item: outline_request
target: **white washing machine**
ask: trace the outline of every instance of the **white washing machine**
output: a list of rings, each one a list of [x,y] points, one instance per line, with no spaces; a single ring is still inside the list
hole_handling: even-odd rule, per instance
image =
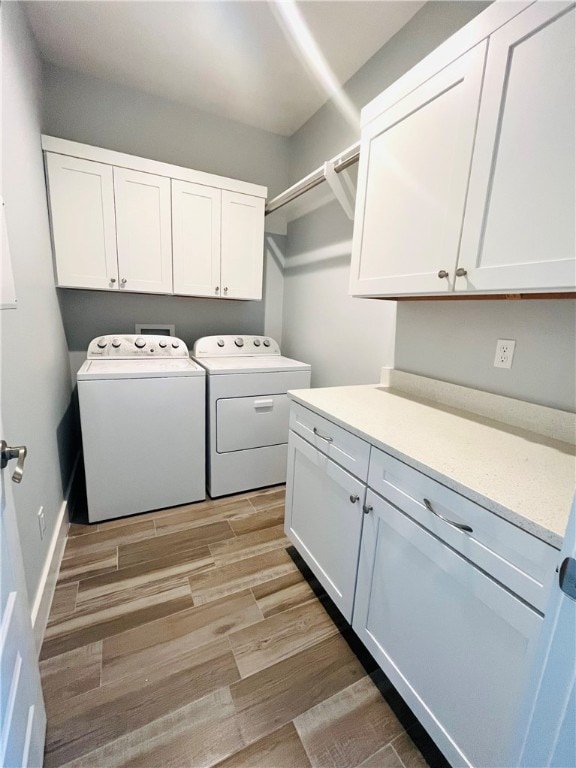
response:
[[[205,368],[207,373],[207,483],[210,496],[215,497],[286,482],[287,448],[289,429],[289,401],[286,393],[290,389],[309,388],[311,372],[310,365],[281,356],[279,346],[273,339],[262,336],[204,336],[195,342],[192,357]]]
[[[88,505],[88,519],[94,522],[205,499],[205,370],[190,359],[186,344],[178,338],[166,336],[106,335],[93,340],[89,346],[86,360],[77,375]]]

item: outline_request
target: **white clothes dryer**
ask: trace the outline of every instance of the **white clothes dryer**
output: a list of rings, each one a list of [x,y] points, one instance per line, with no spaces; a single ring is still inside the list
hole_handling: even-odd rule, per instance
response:
[[[186,344],[178,338],[165,336],[107,335],[94,339],[89,345],[87,359],[78,372],[77,376],[86,481],[89,521],[94,522],[197,501],[205,498],[205,370],[190,359]]]
[[[290,389],[309,388],[312,367],[308,364],[281,356],[279,345],[272,338],[261,336],[234,336],[224,335],[204,337],[195,342],[192,357],[205,368],[207,373],[207,485],[210,496],[215,497],[282,483],[286,481],[287,447],[289,428],[289,401],[286,393]]]

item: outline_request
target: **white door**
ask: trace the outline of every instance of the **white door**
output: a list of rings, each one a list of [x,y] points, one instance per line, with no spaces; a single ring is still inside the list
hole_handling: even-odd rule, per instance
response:
[[[104,289],[114,289],[118,287],[118,278],[113,179],[112,167],[104,164],[46,152],[46,161],[52,234],[58,285],[65,287]]]
[[[221,190],[211,187],[172,179],[172,217],[174,293],[185,295],[218,297],[220,293],[220,252]]]
[[[114,167],[114,180],[120,289],[142,292],[172,293],[171,196],[170,179],[146,173]]]
[[[576,498],[572,508],[562,551],[560,572],[552,585],[533,666],[530,672],[524,698],[524,711],[519,721],[517,744],[509,764],[523,768],[563,768],[576,765]]]
[[[371,510],[364,521],[353,623],[354,629],[452,766],[474,766],[478,768],[510,768],[509,758],[510,742],[530,651],[541,625],[542,616],[392,505],[368,490],[366,504]]]
[[[365,485],[291,431],[289,437],[285,529],[287,535],[346,619],[351,622],[362,525],[362,507],[365,491]]]
[[[15,467],[15,461],[11,461],[0,473],[1,502],[0,549],[0,612],[0,767],[5,768],[38,768],[42,767],[46,722],[46,717],[30,617],[30,613],[10,480]],[[5,436],[0,419],[0,433]]]
[[[362,131],[359,177],[352,255],[350,292],[355,295],[394,295],[448,292],[452,289],[468,181],[486,50],[484,41],[388,108]]]
[[[221,263],[221,295],[225,298],[258,300],[262,298],[264,233],[264,199],[224,190],[222,194]]]
[[[573,289],[576,284],[575,235],[575,59],[576,11],[572,2],[542,2],[534,4],[491,36],[471,174],[470,187],[458,266],[468,273],[456,279],[456,291],[544,289]]]

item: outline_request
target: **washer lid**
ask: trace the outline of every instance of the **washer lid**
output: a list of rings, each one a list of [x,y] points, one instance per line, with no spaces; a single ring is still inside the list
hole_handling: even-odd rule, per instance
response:
[[[310,371],[311,365],[278,355],[274,355],[267,357],[263,356],[245,357],[236,356],[224,357],[202,357],[196,361],[206,369],[209,375],[228,374],[266,373],[277,372]]]
[[[147,378],[161,378],[177,376],[205,376],[205,370],[189,358],[161,358],[151,359],[130,359],[126,360],[110,359],[86,360],[77,374],[77,381],[90,380],[128,379]]]

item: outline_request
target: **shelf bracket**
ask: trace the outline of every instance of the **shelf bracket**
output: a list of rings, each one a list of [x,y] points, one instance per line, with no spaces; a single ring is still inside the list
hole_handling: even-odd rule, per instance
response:
[[[325,161],[323,168],[323,173],[325,179],[339,203],[350,220],[354,220],[354,209],[355,203],[353,191],[350,185],[346,185],[335,169],[335,165],[334,161]]]

